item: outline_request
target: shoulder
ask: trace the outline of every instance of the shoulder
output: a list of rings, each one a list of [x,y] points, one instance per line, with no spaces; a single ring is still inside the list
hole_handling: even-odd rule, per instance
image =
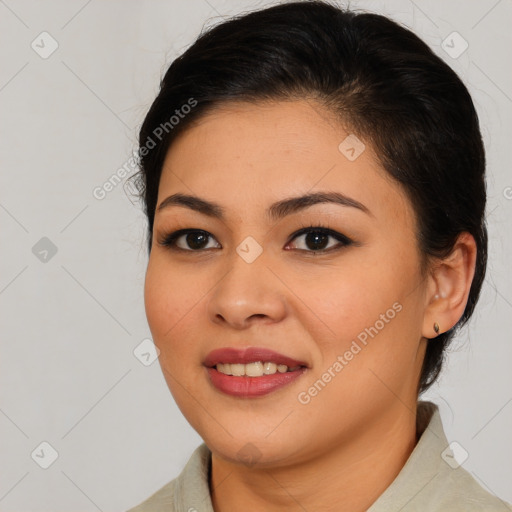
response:
[[[187,510],[199,510],[207,512],[213,512],[210,498],[208,477],[211,461],[211,453],[203,442],[194,452],[178,477],[172,480],[159,489],[143,502],[125,512],[171,512]]]
[[[485,490],[471,474],[466,469],[460,467],[439,473],[432,483],[431,495],[439,497],[435,500],[440,510],[445,510],[471,512],[501,512],[512,511],[512,506],[504,501]]]
[[[143,502],[125,512],[159,512],[166,511],[170,512],[174,511],[174,499],[176,478],[175,478],[153,494]]]
[[[501,512],[512,511],[512,507],[483,488],[474,477],[457,462],[452,446],[447,440],[437,405],[422,400],[418,404],[417,421],[418,442],[405,465],[390,486],[372,506],[368,512],[386,512],[390,510],[400,510],[404,512],[438,512],[442,511],[459,512]]]

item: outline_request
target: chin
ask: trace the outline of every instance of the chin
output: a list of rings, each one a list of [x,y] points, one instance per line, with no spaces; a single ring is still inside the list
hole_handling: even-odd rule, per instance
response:
[[[280,436],[273,432],[270,437],[268,429],[261,429],[261,433],[256,432],[253,425],[253,432],[250,436],[240,426],[238,431],[230,430],[231,436],[221,429],[222,435],[217,429],[212,433],[211,424],[208,433],[198,432],[210,450],[218,457],[233,464],[241,465],[252,468],[266,468],[278,465],[286,465],[297,458],[298,452],[297,447],[301,445],[295,439],[285,432]]]
[[[277,464],[285,462],[288,458],[289,454],[283,453],[283,448],[274,445],[270,443],[262,444],[262,443],[245,440],[239,440],[228,445],[220,444],[206,444],[209,448],[216,456],[225,460],[233,464],[240,465],[255,469],[262,469],[270,467],[275,467]]]

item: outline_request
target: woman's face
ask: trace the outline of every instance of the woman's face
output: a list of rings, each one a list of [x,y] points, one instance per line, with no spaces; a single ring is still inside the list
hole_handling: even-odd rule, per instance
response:
[[[145,283],[145,301],[147,317],[167,384],[185,417],[217,456],[235,462],[244,460],[254,464],[288,464],[316,456],[360,438],[381,434],[382,419],[406,415],[416,402],[416,392],[425,346],[422,332],[426,302],[426,282],[420,271],[420,256],[416,243],[414,212],[402,189],[385,174],[371,147],[344,130],[317,103],[302,101],[255,104],[237,103],[208,114],[176,140],[166,158],[159,187],[157,206],[174,194],[193,196],[196,200],[169,201],[156,211],[152,247]],[[301,196],[321,193],[340,202],[300,201],[271,206]],[[174,245],[164,245],[166,237],[179,230],[192,230],[175,238]],[[200,200],[217,205],[207,208]]]

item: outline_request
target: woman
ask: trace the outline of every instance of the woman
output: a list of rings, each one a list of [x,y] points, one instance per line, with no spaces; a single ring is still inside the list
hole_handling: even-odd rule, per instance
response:
[[[165,510],[214,511],[249,510],[446,511],[507,510],[507,504],[487,492],[456,462],[442,426],[437,405],[417,399],[439,376],[444,351],[457,329],[471,318],[487,268],[487,234],[485,224],[485,156],[476,112],[468,92],[456,74],[414,34],[383,16],[345,11],[328,3],[309,1],[275,6],[229,20],[206,32],[170,66],[140,131],[140,179],[149,227],[148,247],[150,255],[145,284],[146,313],[166,381],[184,416],[204,440],[180,475],[130,512]]]

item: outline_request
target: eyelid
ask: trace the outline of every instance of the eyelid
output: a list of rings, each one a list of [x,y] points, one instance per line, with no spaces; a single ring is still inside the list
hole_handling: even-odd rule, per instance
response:
[[[205,230],[196,228],[185,228],[176,230],[170,233],[163,233],[157,240],[159,245],[170,250],[177,251],[193,253],[198,253],[205,252],[205,249],[196,250],[190,249],[184,249],[176,246],[176,241],[183,236],[192,233],[200,233],[205,235],[209,238],[216,239],[211,233]]]
[[[310,232],[319,232],[329,236],[336,239],[341,242],[345,243],[347,245],[354,243],[354,241],[344,234],[330,228],[326,226],[317,224],[315,225],[311,225],[305,226],[292,234],[289,241],[293,240],[299,236],[306,234]],[[310,251],[313,252],[321,252],[319,251]]]
[[[303,249],[292,249],[301,253],[301,254],[317,256],[327,254],[338,251],[346,247],[359,244],[347,236],[324,225],[320,224],[305,225],[290,236],[285,246],[286,247],[297,238],[311,232],[321,233],[331,238],[335,239],[338,243],[333,246],[326,249],[313,250]],[[158,241],[159,245],[172,251],[198,254],[211,252],[209,251],[216,248],[196,249],[185,249],[177,246],[176,241],[183,236],[192,233],[198,233],[203,234],[209,239],[217,240],[211,233],[205,230],[197,228],[186,228],[176,230],[168,234],[165,233],[158,237]]]

